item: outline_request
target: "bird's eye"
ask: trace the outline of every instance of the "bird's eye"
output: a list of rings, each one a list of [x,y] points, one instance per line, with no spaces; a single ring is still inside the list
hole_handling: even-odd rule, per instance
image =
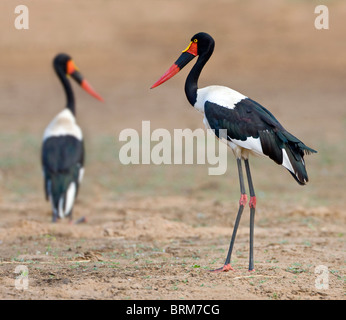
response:
[[[197,43],[199,41],[196,39],[194,39],[193,42]]]

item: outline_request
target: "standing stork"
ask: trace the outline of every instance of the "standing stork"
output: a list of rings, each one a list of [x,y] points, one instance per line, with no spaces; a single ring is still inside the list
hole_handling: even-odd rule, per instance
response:
[[[305,168],[304,155],[316,152],[287,131],[283,127],[273,115],[272,113],[258,103],[242,94],[227,87],[215,85],[199,89],[198,82],[201,71],[213,53],[215,42],[209,34],[201,32],[193,36],[190,43],[173,65],[166,72],[151,88],[157,87],[175,75],[194,58],[199,57],[187,77],[185,85],[185,93],[190,104],[204,115],[204,122],[207,128],[214,129],[217,137],[219,137],[219,129],[227,129],[227,142],[236,157],[239,177],[241,195],[239,203],[239,207],[227,256],[223,267],[212,271],[219,272],[232,270],[231,263],[231,256],[237,231],[243,210],[247,202],[247,198],[244,183],[242,164],[244,160],[250,195],[250,238],[249,271],[254,270],[253,240],[254,236],[254,223],[256,203],[256,198],[250,171],[249,160],[249,154],[266,156],[286,168],[300,185],[304,185],[309,179]]]
[[[70,56],[66,54],[58,54],[53,61],[54,68],[64,88],[67,100],[67,105],[61,112],[56,115],[44,131],[41,158],[44,177],[44,187],[46,199],[51,202],[53,213],[52,221],[55,222],[60,218],[68,217],[72,221],[72,212],[75,199],[78,193],[79,185],[83,177],[84,169],[84,143],[81,129],[76,122],[75,113],[75,100],[71,85],[67,77],[71,76],[83,89],[102,102],[103,100],[91,87],[78,70]]]

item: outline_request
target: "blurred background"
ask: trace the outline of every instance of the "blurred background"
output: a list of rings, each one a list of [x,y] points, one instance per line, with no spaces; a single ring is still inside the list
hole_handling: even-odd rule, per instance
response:
[[[98,1],[88,0],[60,1],[26,0],[5,0],[0,3],[0,202],[2,206],[20,204],[23,211],[32,202],[42,202],[46,210],[42,215],[50,220],[50,205],[45,204],[40,159],[41,142],[44,129],[54,116],[65,107],[65,95],[52,67],[52,59],[59,51],[71,55],[82,73],[95,89],[106,101],[102,104],[89,96],[74,83],[78,121],[84,132],[86,147],[86,173],[78,200],[86,203],[158,195],[186,195],[208,199],[236,201],[240,197],[235,160],[230,151],[228,159],[228,172],[222,176],[207,176],[208,165],[144,165],[124,166],[118,161],[119,133],[126,128],[141,130],[142,120],[151,120],[151,128],[182,129],[204,128],[201,115],[190,107],[184,93],[184,82],[192,64],[171,80],[155,90],[148,89],[176,59],[195,33],[202,31],[210,33],[216,41],[215,51],[202,73],[199,83],[201,87],[213,84],[221,84],[232,88],[252,98],[270,110],[285,128],[319,153],[305,158],[311,183],[302,189],[287,172],[268,159],[252,159],[253,177],[259,201],[307,206],[345,206],[345,193],[346,71],[346,50],[345,33],[346,1],[326,1],[329,11],[329,30],[317,30],[314,25],[317,15],[314,11],[321,1],[255,0],[189,0],[160,1],[156,0]],[[29,30],[17,30],[14,26],[15,6],[25,4],[29,10]]]

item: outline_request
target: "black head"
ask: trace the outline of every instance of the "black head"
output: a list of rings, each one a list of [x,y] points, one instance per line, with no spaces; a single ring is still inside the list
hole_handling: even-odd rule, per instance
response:
[[[191,43],[196,43],[197,51],[197,55],[202,55],[207,53],[211,54],[213,51],[215,46],[215,42],[213,38],[207,33],[203,32],[200,32],[196,34],[191,38]]]
[[[65,74],[69,74],[68,71],[68,65],[70,60],[72,63],[72,58],[68,55],[64,53],[57,54],[53,61],[53,65],[55,70],[57,71],[61,71]]]
[[[98,99],[98,100],[103,101],[102,97],[99,96],[92,88],[89,83],[85,80],[83,76],[79,71],[74,62],[70,56],[64,53],[60,53],[54,58],[53,63],[54,68],[59,77],[66,87],[67,84],[66,76],[70,76],[86,91],[91,95]]]
[[[215,44],[214,40],[208,33],[201,32],[194,35],[191,39],[191,41],[186,49],[182,53],[178,59],[175,62],[166,72],[151,88],[154,88],[158,86],[174,76],[176,74],[183,68],[191,61],[196,57],[199,56],[205,63],[209,58],[213,52]]]

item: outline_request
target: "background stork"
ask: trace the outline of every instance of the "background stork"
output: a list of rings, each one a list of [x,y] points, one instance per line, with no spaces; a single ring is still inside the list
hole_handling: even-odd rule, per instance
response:
[[[87,92],[99,100],[103,101],[101,97],[94,91],[78,70],[70,56],[66,54],[58,54],[53,61],[54,68],[64,88],[67,100],[66,106],[61,112],[57,114],[44,131],[41,158],[43,168],[44,180],[44,187],[46,198],[51,202],[53,213],[53,222],[60,218],[69,217],[72,221],[72,209],[79,190],[79,185],[82,180],[84,171],[84,144],[82,131],[76,122],[75,113],[75,100],[71,85],[67,77],[70,76]]]

